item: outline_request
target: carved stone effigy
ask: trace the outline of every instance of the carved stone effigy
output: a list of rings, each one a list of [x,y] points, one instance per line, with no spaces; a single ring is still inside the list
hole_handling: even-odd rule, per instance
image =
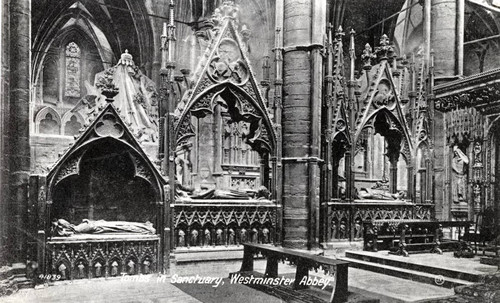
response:
[[[74,225],[62,219],[59,219],[52,222],[52,234],[59,236],[71,236],[75,234],[83,234],[126,233],[155,234],[156,231],[150,222],[145,223],[121,221],[114,221],[96,220],[98,221],[84,219],[82,223],[78,225]]]

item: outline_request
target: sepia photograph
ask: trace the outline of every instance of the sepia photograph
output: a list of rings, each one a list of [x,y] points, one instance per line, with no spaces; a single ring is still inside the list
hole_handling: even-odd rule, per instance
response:
[[[500,0],[0,0],[0,303],[134,302],[157,303],[321,303],[500,303]]]

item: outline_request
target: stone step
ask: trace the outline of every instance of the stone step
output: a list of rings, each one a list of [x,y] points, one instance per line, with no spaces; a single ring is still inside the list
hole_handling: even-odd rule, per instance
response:
[[[403,269],[427,273],[436,276],[441,276],[476,283],[482,281],[483,276],[479,274],[470,273],[448,268],[413,263],[409,261],[404,261],[396,259],[390,258],[386,258],[382,256],[368,255],[361,252],[346,252],[346,257],[351,259],[358,260],[380,264]]]
[[[9,278],[10,276],[20,274],[24,274],[26,271],[26,267],[24,264],[20,263],[15,263],[10,266],[5,266],[1,268],[0,269],[0,280],[3,279]]]
[[[406,245],[406,249],[410,254],[419,253],[428,253],[434,248],[435,244],[433,243],[409,243],[407,244]],[[459,243],[455,241],[449,242],[442,242],[439,248],[443,251],[456,251],[459,247]],[[395,242],[395,247],[392,247],[388,250],[392,251],[396,251],[400,248],[397,247],[399,242],[399,240]]]
[[[32,281],[29,279],[23,274],[24,275],[14,275],[13,278],[14,283],[16,284],[19,289],[30,288],[31,288],[34,286]]]
[[[350,262],[350,267],[357,268],[374,272],[401,278],[418,282],[440,286],[440,287],[451,288],[463,285],[471,285],[473,282],[435,274],[409,269],[362,260],[356,258],[344,257],[338,259]]]
[[[499,266],[500,269],[500,258],[498,257],[481,257],[480,262],[482,264],[490,265],[495,266]]]

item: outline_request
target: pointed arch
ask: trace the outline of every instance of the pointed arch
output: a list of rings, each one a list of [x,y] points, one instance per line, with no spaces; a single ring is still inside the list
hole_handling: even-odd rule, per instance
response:
[[[254,99],[249,96],[246,92],[234,84],[228,82],[213,87],[197,98],[192,100],[185,108],[183,112],[179,117],[175,125],[174,134],[177,143],[195,135],[193,127],[191,124],[191,116],[203,117],[207,114],[213,114],[216,105],[220,105],[227,108],[231,118],[235,121],[244,121],[250,123],[250,126],[247,143],[258,151],[266,150],[271,153],[275,148],[275,136],[269,116],[257,103]]]
[[[75,126],[70,128],[76,129],[77,123],[81,124],[80,125],[80,129],[85,124],[85,120],[83,116],[78,112],[67,111],[63,116],[61,120],[61,125],[62,129],[61,134],[66,135],[77,135],[78,133],[73,131],[69,131],[68,125],[67,124],[71,122],[77,122],[75,123],[71,123]]]
[[[411,159],[413,155],[412,142],[407,129],[406,124],[402,123],[388,108],[384,107],[374,111],[369,115],[364,124],[360,125],[356,132],[353,145],[358,139],[361,134],[361,130],[367,127],[372,127],[377,131],[375,124],[377,120],[386,123],[387,128],[382,130],[383,132],[387,132],[388,134],[398,132],[401,136],[401,153],[405,156],[406,160]]]
[[[61,118],[59,114],[56,110],[51,107],[45,107],[38,111],[36,115],[34,120],[35,124],[35,133],[39,133],[44,131],[40,129],[40,125],[42,122],[42,120],[46,120],[46,119],[54,121],[57,124],[53,125],[57,128],[57,131],[52,134],[59,135],[61,132]]]

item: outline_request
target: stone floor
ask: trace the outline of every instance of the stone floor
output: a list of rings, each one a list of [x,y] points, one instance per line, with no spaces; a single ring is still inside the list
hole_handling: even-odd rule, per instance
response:
[[[72,283],[66,282],[58,282],[50,286],[33,289],[24,289],[10,296],[0,298],[0,303],[37,302],[151,302],[159,303],[168,302],[202,302],[206,303],[227,302],[256,302],[277,303],[282,301],[277,298],[252,289],[244,285],[232,283],[227,278],[230,272],[238,271],[241,265],[241,260],[233,260],[217,261],[217,252],[204,252],[203,254],[210,262],[195,262],[184,255],[178,259],[182,261],[172,267],[172,272],[177,275],[164,276],[159,279],[157,275],[143,276],[141,280],[130,280],[131,277],[102,280],[80,280]],[[437,302],[453,295],[453,290],[354,268],[349,268],[349,290],[360,294],[364,296],[378,299],[382,302],[394,303],[399,302],[420,302],[431,299]],[[197,276],[205,277],[224,278],[218,287],[211,287],[218,282],[213,280],[210,285],[200,284],[176,284],[170,283],[179,276]],[[416,262],[432,262],[436,264],[465,264],[456,260],[449,259],[445,256],[434,256],[415,255],[410,258]],[[294,267],[284,264],[280,264],[279,269],[280,274],[291,275],[294,271]],[[265,268],[265,260],[255,260],[255,271],[264,272]],[[482,271],[479,262],[473,262],[463,268],[473,271]],[[227,252],[235,257],[242,252]],[[322,276],[321,273],[310,272],[311,275]]]

